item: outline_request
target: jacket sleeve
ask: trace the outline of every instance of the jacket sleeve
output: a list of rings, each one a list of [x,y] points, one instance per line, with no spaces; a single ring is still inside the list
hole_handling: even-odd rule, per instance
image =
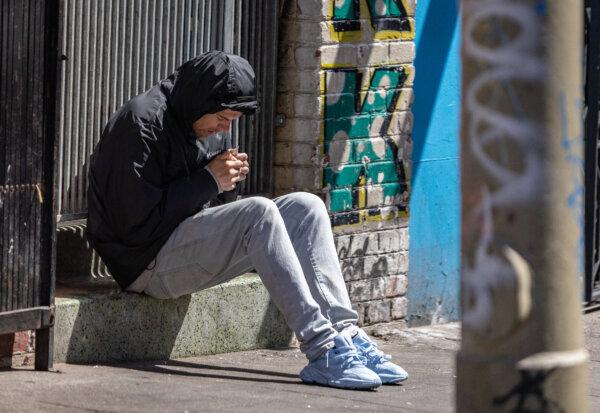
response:
[[[236,200],[239,193],[239,189],[240,187],[238,184],[233,190],[229,191],[225,191],[220,194],[210,202],[210,206],[216,206],[221,205],[232,202]]]
[[[114,230],[124,244],[142,244],[172,232],[179,223],[200,210],[204,204],[218,195],[218,187],[210,173],[202,168],[193,171],[187,176],[181,177],[167,183],[162,183],[161,169],[158,155],[147,150],[148,146],[142,140],[127,154],[116,155],[121,161],[112,164],[109,194],[113,195],[109,197],[112,225]]]

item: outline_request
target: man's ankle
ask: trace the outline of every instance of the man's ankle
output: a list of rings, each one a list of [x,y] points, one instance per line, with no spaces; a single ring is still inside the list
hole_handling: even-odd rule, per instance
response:
[[[344,326],[341,330],[338,330],[340,334],[342,334],[352,339],[354,337],[357,335],[360,329],[357,325],[346,325],[348,326]]]

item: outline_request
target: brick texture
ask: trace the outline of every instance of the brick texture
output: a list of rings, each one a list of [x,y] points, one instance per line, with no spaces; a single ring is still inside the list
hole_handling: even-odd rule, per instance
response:
[[[412,131],[412,112],[415,47],[414,40],[415,0],[402,0],[398,2],[335,0],[293,0],[285,3],[280,24],[278,96],[278,112],[286,117],[284,124],[275,131],[275,194],[279,195],[299,190],[316,193],[324,199],[329,210],[342,270],[352,302],[359,313],[361,323],[370,324],[405,318],[408,262],[407,206],[409,199],[408,185],[411,173]]]

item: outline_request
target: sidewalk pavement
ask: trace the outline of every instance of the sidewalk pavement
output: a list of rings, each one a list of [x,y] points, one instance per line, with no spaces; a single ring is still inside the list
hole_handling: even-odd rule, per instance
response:
[[[161,411],[178,412],[245,411],[256,412],[365,411],[453,412],[455,379],[454,366],[455,353],[459,345],[459,328],[457,324],[446,325],[399,330],[389,326],[376,328],[374,333],[385,337],[380,346],[412,375],[403,385],[384,386],[376,391],[349,391],[302,384],[296,375],[306,363],[304,356],[296,349],[250,351],[157,362],[139,362],[114,365],[90,365],[56,364],[57,373],[32,371],[31,367],[14,369],[0,372],[0,411],[78,412],[83,411],[113,412],[117,411],[140,412]],[[586,315],[586,339],[591,358],[590,396],[591,411],[600,411],[600,311]]]

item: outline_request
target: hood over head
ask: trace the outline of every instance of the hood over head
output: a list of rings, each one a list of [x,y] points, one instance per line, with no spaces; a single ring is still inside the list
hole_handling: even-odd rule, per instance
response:
[[[244,114],[252,114],[258,109],[258,103],[256,98],[255,75],[254,71],[247,60],[239,56],[225,53],[220,51],[210,51],[194,58],[180,66],[170,78],[174,83],[168,100],[178,119],[187,129],[191,129],[193,123],[205,114],[218,112],[227,109],[238,111]]]

